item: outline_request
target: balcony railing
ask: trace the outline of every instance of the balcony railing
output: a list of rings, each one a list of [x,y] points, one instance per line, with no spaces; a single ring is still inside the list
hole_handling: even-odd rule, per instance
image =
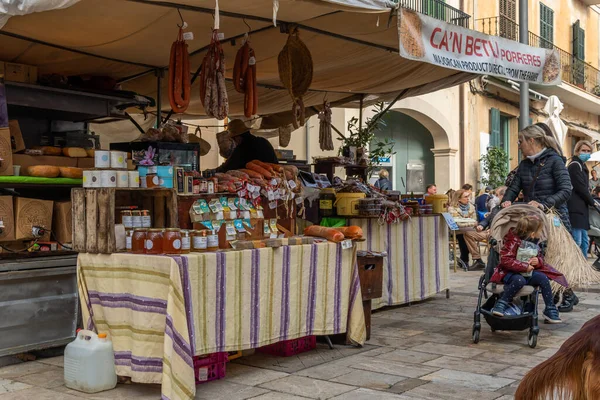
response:
[[[542,48],[556,49],[560,57],[562,69],[562,80],[569,83],[597,96],[600,96],[600,70],[580,59],[530,31],[528,38],[530,46]],[[518,24],[508,18],[499,16],[479,19],[476,20],[476,29],[485,34],[503,37],[515,41],[519,41],[519,28]]]
[[[456,25],[467,28],[469,27],[470,15],[445,3],[444,1],[440,0],[399,0],[399,4],[400,6],[434,18],[443,21]]]

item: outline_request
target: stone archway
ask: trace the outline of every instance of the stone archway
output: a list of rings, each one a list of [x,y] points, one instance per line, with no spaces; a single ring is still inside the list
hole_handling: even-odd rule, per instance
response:
[[[435,182],[438,187],[438,193],[443,193],[451,188],[456,188],[460,186],[459,179],[459,167],[456,155],[458,150],[458,136],[455,132],[454,128],[446,116],[440,111],[439,106],[433,104],[419,97],[400,100],[391,110],[405,114],[416,120],[421,124],[429,131],[433,138],[434,146],[431,150],[434,155]]]

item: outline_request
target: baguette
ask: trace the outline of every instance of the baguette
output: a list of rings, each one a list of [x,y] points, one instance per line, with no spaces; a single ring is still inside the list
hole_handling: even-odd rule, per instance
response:
[[[54,178],[59,176],[60,172],[59,167],[54,166],[42,165],[38,165],[34,166],[30,166],[27,170],[29,175],[35,177],[39,177]]]
[[[326,227],[315,225],[307,227],[304,231],[304,235],[309,236],[321,237],[333,242],[340,242],[345,239],[344,234],[340,232],[333,228]]]
[[[64,156],[70,157],[73,158],[83,158],[88,157],[88,154],[85,149],[77,147],[66,147],[68,148],[63,148],[62,152]]]

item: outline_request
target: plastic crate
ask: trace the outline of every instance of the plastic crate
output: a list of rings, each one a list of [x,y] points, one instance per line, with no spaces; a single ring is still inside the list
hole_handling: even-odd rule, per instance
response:
[[[316,348],[316,336],[307,336],[305,337],[279,342],[256,349],[260,352],[272,355],[287,357],[295,355],[312,350]]]
[[[226,364],[228,361],[228,352],[222,352],[220,353],[214,353],[207,356],[195,357],[193,359],[195,378],[196,384],[199,384],[224,378],[226,371]]]

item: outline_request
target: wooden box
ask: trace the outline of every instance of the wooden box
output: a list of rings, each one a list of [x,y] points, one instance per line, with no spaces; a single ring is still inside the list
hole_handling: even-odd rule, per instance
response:
[[[376,299],[382,297],[383,273],[383,256],[358,255],[357,260],[363,301],[366,300]]]
[[[61,243],[66,244],[72,243],[72,205],[71,201],[67,201],[63,202],[55,202],[54,206],[53,223],[52,228],[54,235],[53,239]]]
[[[9,241],[15,241],[15,226],[14,219],[13,196],[0,196],[0,218],[2,219],[4,227],[2,233],[0,233],[0,242]]]
[[[0,164],[0,176],[13,176],[13,157],[12,150],[10,128],[0,128],[0,157],[2,160]]]
[[[48,232],[40,238],[40,241],[50,241],[50,231],[52,228],[53,201],[44,200],[29,198],[16,197],[14,201],[15,219],[15,240],[30,239],[34,239],[32,228],[36,226],[43,228]]]
[[[115,232],[115,224],[119,224],[121,219],[117,212],[117,207],[136,206],[140,209],[149,210],[151,215],[153,228],[178,228],[177,209],[177,197],[174,189],[158,189],[112,188],[90,189],[76,188],[71,191],[73,211],[73,251],[108,254],[116,251]]]

